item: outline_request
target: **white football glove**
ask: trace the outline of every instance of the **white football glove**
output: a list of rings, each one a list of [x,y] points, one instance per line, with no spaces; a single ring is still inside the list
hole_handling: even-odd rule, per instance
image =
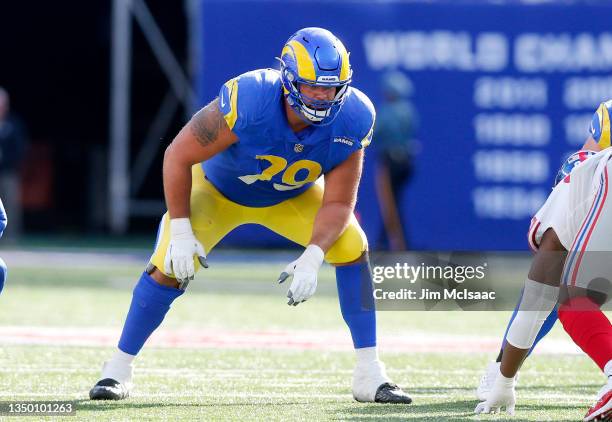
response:
[[[189,218],[176,218],[170,220],[170,242],[166,254],[164,262],[164,272],[167,274],[174,274],[179,284],[180,290],[185,290],[189,282],[194,279],[195,271],[193,259],[194,255],[197,255],[199,262],[204,268],[208,268],[205,251],[202,245],[196,238],[191,227]]]
[[[296,260],[287,265],[279,277],[278,282],[283,283],[289,276],[293,276],[292,282],[287,294],[289,299],[288,305],[296,306],[300,303],[305,301],[315,293],[317,285],[317,275],[324,258],[324,253],[319,246],[311,244],[307,247],[302,255]]]
[[[489,393],[487,400],[482,402],[477,405],[474,411],[476,414],[485,413],[500,413],[503,406],[507,414],[514,415],[514,411],[516,399],[515,386],[515,377],[509,378],[505,377],[499,372],[496,378],[492,389]]]

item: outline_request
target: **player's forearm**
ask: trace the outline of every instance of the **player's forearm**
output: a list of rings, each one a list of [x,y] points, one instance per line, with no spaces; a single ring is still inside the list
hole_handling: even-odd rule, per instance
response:
[[[190,196],[192,183],[191,168],[192,164],[181,159],[173,150],[173,145],[170,145],[166,151],[163,164],[163,181],[165,198],[170,218],[190,217]]]
[[[348,225],[351,215],[353,211],[353,207],[342,203],[329,203],[323,205],[319,210],[315,219],[313,230],[310,243],[319,246],[325,252],[332,246]]]
[[[218,104],[219,99],[215,99],[196,113],[177,135],[171,144],[165,151],[163,169],[164,191],[170,218],[181,218],[190,216],[190,198],[192,182],[191,169],[193,165],[207,160],[224,150],[238,140],[237,136],[230,130],[221,113]]]
[[[527,356],[530,349],[524,349],[518,348],[509,343],[508,342],[504,348],[500,370],[501,374],[508,378],[513,378],[516,374],[520,368],[523,362]]]

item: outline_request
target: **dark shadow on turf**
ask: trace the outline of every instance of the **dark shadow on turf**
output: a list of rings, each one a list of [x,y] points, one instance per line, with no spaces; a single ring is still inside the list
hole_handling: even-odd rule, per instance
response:
[[[464,386],[449,387],[439,386],[437,387],[421,387],[407,388],[408,393],[419,394],[446,393],[450,393],[454,392],[458,393],[465,392],[473,393],[476,389],[472,386],[462,387]],[[563,384],[562,387],[564,392],[576,392],[581,393],[593,391],[593,395],[600,389],[603,384],[585,384]],[[546,384],[537,385],[532,384],[525,386],[518,384],[517,391],[535,391],[539,392],[548,391],[558,391],[561,386]]]
[[[440,403],[428,403],[418,404],[418,397],[411,405],[392,405],[370,404],[339,409],[338,412],[344,413],[346,417],[337,418],[339,420],[372,421],[374,416],[377,421],[425,421],[440,420],[456,422],[463,421],[473,421],[478,418],[472,413],[478,402],[477,400],[467,400],[447,401]],[[495,421],[507,420],[515,422],[525,422],[530,421],[534,419],[520,419],[520,411],[545,411],[572,410],[576,409],[586,411],[586,405],[562,405],[541,403],[536,405],[528,404],[523,405],[519,404],[516,409],[517,416],[505,418],[503,414],[493,416]],[[482,415],[483,420],[490,416]],[[423,414],[430,415],[424,418]]]
[[[425,403],[419,404],[418,401],[409,405],[367,404],[352,402],[344,402],[340,403],[336,400],[317,401],[317,403],[340,405],[334,413],[342,415],[336,418],[330,415],[330,420],[372,421],[373,417],[377,421],[430,421],[435,420],[455,422],[479,420],[472,412],[479,401],[475,400],[465,400],[447,401],[439,403]],[[76,411],[92,411],[99,412],[123,409],[183,408],[193,407],[278,406],[278,407],[314,404],[310,401],[274,402],[275,401],[263,402],[205,403],[193,402],[189,403],[181,402],[136,402],[134,398],[119,401],[93,401],[86,399],[76,401]],[[586,412],[588,406],[584,404],[568,405],[538,403],[540,404],[518,404],[516,411],[518,415],[511,418],[504,418],[504,415],[482,415],[482,421],[490,417],[494,421],[530,422],[534,419],[520,419],[520,411],[541,411],[577,410]]]

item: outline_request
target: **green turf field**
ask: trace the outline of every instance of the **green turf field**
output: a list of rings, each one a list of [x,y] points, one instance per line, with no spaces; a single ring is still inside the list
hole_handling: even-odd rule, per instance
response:
[[[77,400],[77,415],[64,420],[346,420],[504,420],[498,415],[473,416],[472,411],[477,403],[473,391],[483,368],[492,355],[475,345],[472,352],[454,353],[452,349],[426,352],[385,351],[385,341],[414,337],[445,336],[467,339],[477,337],[497,338],[503,332],[509,312],[380,312],[379,331],[385,340],[381,345],[382,357],[392,378],[412,394],[414,404],[407,406],[360,405],[352,400],[350,389],[353,355],[349,346],[344,350],[315,350],[255,348],[188,348],[146,347],[137,360],[136,385],[132,398],[122,402],[104,403],[87,401],[87,392],[97,379],[102,361],[112,353],[112,342],[106,346],[79,346],[56,344],[5,344],[0,337],[0,400]],[[162,328],[168,331],[216,332],[269,331],[283,332],[295,339],[316,333],[349,338],[337,307],[332,269],[324,268],[316,297],[296,308],[285,306],[285,288],[274,282],[287,256],[250,255],[250,264],[241,263],[239,252],[219,261],[211,257],[211,268],[200,274],[183,297],[175,303]],[[99,259],[72,254],[56,256],[40,251],[17,259],[19,254],[6,257],[10,270],[9,281],[0,298],[0,327],[70,328],[88,334],[101,330],[121,328],[130,299],[130,290],[142,269],[138,254],[123,261],[110,254]],[[579,421],[603,381],[602,375],[586,357],[575,354],[538,354],[530,358],[521,372],[515,421]],[[556,326],[545,342],[564,341],[564,333]]]

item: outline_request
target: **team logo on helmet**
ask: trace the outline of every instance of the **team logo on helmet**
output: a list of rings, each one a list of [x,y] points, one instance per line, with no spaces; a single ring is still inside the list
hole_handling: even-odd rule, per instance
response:
[[[279,59],[281,64],[280,69],[284,93],[288,103],[296,113],[310,124],[321,125],[328,125],[334,120],[342,106],[352,78],[352,72],[349,61],[349,54],[343,44],[331,32],[321,28],[304,28],[295,33],[285,44]],[[336,87],[336,93],[332,100],[319,100],[303,95],[300,88],[301,84],[316,86]]]
[[[603,149],[611,146],[611,122],[610,122],[612,111],[612,100],[601,103],[593,116],[589,130],[593,138]]]

